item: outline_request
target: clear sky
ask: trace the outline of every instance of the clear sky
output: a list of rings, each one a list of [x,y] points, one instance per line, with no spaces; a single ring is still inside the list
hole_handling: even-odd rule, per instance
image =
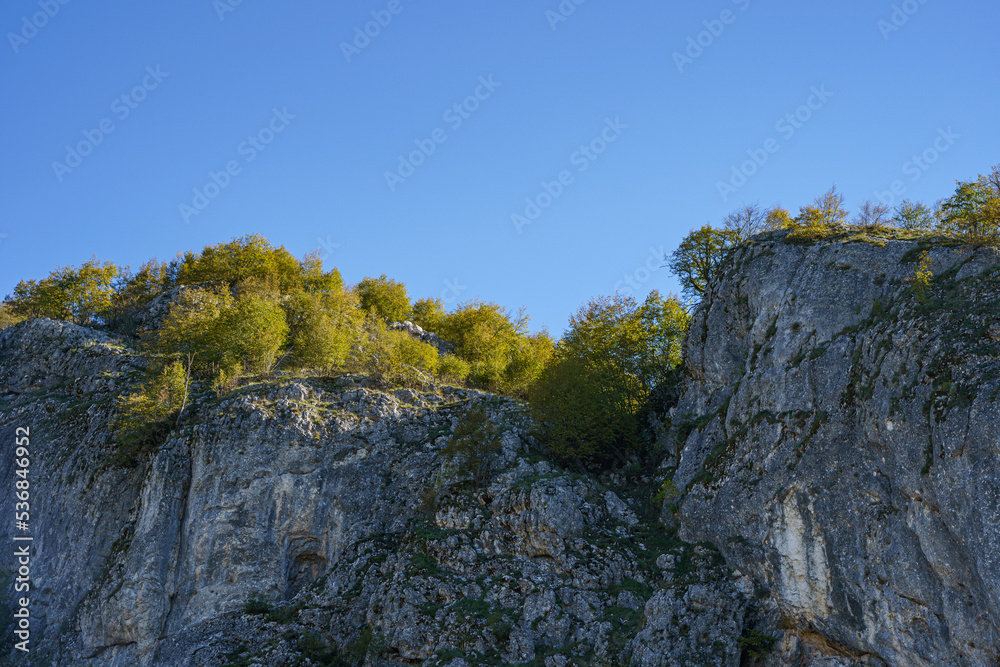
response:
[[[7,293],[22,278],[42,278],[56,265],[77,265],[93,256],[132,265],[256,232],[300,255],[319,247],[349,283],[384,272],[408,285],[412,297],[443,297],[450,306],[475,297],[529,310],[533,326],[561,333],[568,317],[588,298],[620,289],[676,291],[677,284],[659,262],[692,227],[719,220],[742,201],[797,208],[836,183],[852,208],[892,186],[929,203],[953,192],[955,179],[971,179],[999,161],[1000,47],[996,36],[1000,7],[995,0],[674,1],[544,0],[356,0],[350,1],[176,0],[172,2],[90,3],[79,0],[6,0],[0,8],[3,170],[0,185],[0,292]]]

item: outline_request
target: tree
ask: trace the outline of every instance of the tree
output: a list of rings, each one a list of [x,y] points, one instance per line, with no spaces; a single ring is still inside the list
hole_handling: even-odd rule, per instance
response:
[[[25,318],[14,313],[12,308],[6,303],[0,303],[0,330],[1,330],[18,323]]]
[[[357,334],[357,329],[361,321],[360,312],[355,306],[356,300],[351,293],[333,292],[323,295],[302,291],[282,301],[289,327],[289,339],[296,362],[304,367],[325,368],[342,365],[347,359],[351,345]]]
[[[689,233],[670,257],[668,264],[671,271],[678,276],[684,294],[693,299],[699,299],[704,295],[710,282],[715,276],[728,251],[740,241],[737,232],[726,229],[715,229],[710,225],[706,225]]]
[[[119,272],[119,268],[110,262],[99,263],[95,257],[78,267],[61,267],[56,269],[46,278],[38,282],[32,280],[19,282],[12,295],[7,297],[6,302],[14,314],[24,317],[46,317],[71,321],[85,326],[103,322],[112,303],[114,292],[113,284]]]
[[[726,216],[723,220],[725,229],[734,232],[740,241],[747,240],[766,229],[769,212],[762,210],[758,203],[750,204],[744,203],[737,209]]]
[[[195,285],[213,282],[224,283],[231,287],[250,279],[270,286],[283,294],[290,294],[309,285],[314,288],[328,280],[335,284],[339,278],[339,273],[323,274],[321,262],[316,254],[308,255],[301,263],[282,246],[275,247],[262,235],[252,234],[235,238],[231,242],[205,247],[201,253],[186,252],[170,263],[167,268],[168,282],[172,285]]]
[[[250,289],[239,295],[231,306],[222,313],[219,324],[219,348],[223,359],[237,362],[250,372],[266,374],[270,372],[286,342],[289,330],[283,309],[279,304],[277,296],[260,289]]]
[[[850,213],[844,208],[844,196],[837,191],[835,184],[827,192],[815,199],[812,206],[804,209],[809,211],[815,224],[826,225],[844,224],[847,220]]]
[[[214,289],[196,288],[183,291],[171,306],[159,329],[153,335],[152,348],[157,352],[181,358],[184,371],[184,391],[178,416],[179,421],[187,401],[192,374],[195,370],[195,362],[217,364],[224,355],[219,349],[221,336],[220,325],[223,315],[232,308],[233,298],[228,288]]]
[[[419,326],[428,331],[438,332],[446,315],[444,310],[443,303],[440,299],[434,299],[427,298],[421,299],[414,303],[410,315],[410,319]]]
[[[437,333],[455,346],[455,353],[470,364],[469,380],[474,385],[485,390],[516,395],[523,394],[540,371],[553,346],[550,338],[544,332],[531,336],[528,332],[528,317],[521,311],[514,315],[495,303],[472,301],[460,305],[454,312],[443,317]]]
[[[362,310],[378,317],[387,323],[397,322],[406,320],[410,313],[410,304],[405,285],[390,279],[383,273],[379,278],[365,277],[355,288],[357,292]]]
[[[918,202],[913,202],[907,199],[902,201],[893,211],[892,222],[896,225],[904,229],[911,230],[930,230],[935,226],[936,222],[933,212],[926,206]]]
[[[776,205],[766,212],[766,214],[763,226],[766,231],[773,231],[790,228],[794,226],[793,220],[788,210]]]
[[[594,299],[584,306],[571,318],[569,328],[557,347],[554,358],[531,388],[529,402],[541,437],[554,455],[565,460],[575,460],[601,465],[623,461],[641,446],[640,419],[651,391],[680,361],[680,347],[689,323],[688,311],[676,297],[663,298],[654,291],[641,306],[632,298],[619,295]]]
[[[969,237],[974,240],[988,240],[1000,237],[1000,165],[996,165],[988,176],[980,175],[976,181],[959,182],[953,195],[941,203],[941,224],[944,228]]]
[[[168,432],[171,419],[175,413],[179,417],[186,404],[189,378],[182,362],[176,360],[164,366],[135,392],[118,397],[117,406],[118,411],[112,425],[119,442],[126,447],[117,457],[118,461],[130,465],[134,464],[134,456],[136,450],[158,434]]]
[[[888,206],[883,203],[869,200],[863,203],[854,220],[854,224],[866,230],[874,230],[880,227],[884,227],[888,223],[890,219]]]

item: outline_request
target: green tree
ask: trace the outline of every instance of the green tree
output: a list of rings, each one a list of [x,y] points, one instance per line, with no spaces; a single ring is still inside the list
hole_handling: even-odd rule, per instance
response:
[[[115,457],[115,462],[127,465],[134,465],[136,455],[157,436],[168,432],[174,415],[179,419],[187,401],[189,377],[184,365],[180,360],[174,360],[161,368],[134,392],[118,397],[116,415],[113,421],[113,429],[122,448]]]
[[[249,372],[265,374],[270,372],[287,340],[289,330],[284,311],[280,305],[277,296],[260,289],[248,289],[239,295],[230,307],[223,312],[219,324],[219,348],[223,359],[238,362]]]
[[[296,362],[304,367],[317,368],[327,368],[344,365],[361,321],[360,312],[355,306],[356,301],[352,294],[341,291],[324,294],[315,294],[303,291],[285,299],[283,303],[289,328],[289,339]]]
[[[23,321],[24,317],[14,313],[13,309],[6,303],[0,303],[0,330],[4,329],[17,323]]]
[[[230,242],[204,248],[201,253],[187,252],[170,262],[167,272],[170,285],[194,285],[213,282],[225,283],[232,287],[249,279],[271,286],[285,295],[306,287],[306,283],[322,277],[321,264],[317,270],[318,257],[310,256],[301,263],[282,246],[275,247],[263,236],[254,234],[236,238]]]
[[[222,345],[222,323],[224,315],[232,309],[234,301],[228,288],[195,288],[182,291],[172,305],[158,330],[152,334],[151,346],[154,351],[181,359],[184,372],[184,391],[178,416],[179,421],[187,402],[191,378],[198,363],[202,369],[212,363],[213,371],[225,355]]]
[[[387,323],[397,322],[406,320],[410,313],[410,304],[405,285],[390,279],[384,273],[378,278],[366,277],[355,287],[360,301],[360,306],[365,312],[375,315]]]
[[[794,222],[788,210],[779,206],[775,206],[767,212],[764,223],[764,229],[768,231],[773,231],[790,228],[794,226]]]
[[[913,202],[907,199],[902,201],[893,211],[892,222],[899,227],[909,230],[930,230],[935,226],[936,222],[933,212],[928,207],[921,203],[917,202]]]
[[[651,391],[680,362],[681,344],[689,323],[689,312],[676,297],[663,298],[653,291],[642,305],[631,298],[618,295],[594,299],[583,307],[571,318],[569,328],[557,347],[554,358],[531,388],[529,402],[542,439],[554,455],[565,460],[578,460],[600,465],[623,461],[641,446],[640,419]]]
[[[377,317],[369,316],[365,321],[352,350],[351,365],[356,370],[378,378],[389,384],[408,386],[432,379],[438,370],[439,359],[437,349],[431,345],[416,339],[404,332],[387,330],[384,322]]]
[[[414,303],[410,314],[410,320],[427,331],[438,332],[440,329],[443,321],[446,316],[442,301],[439,299],[424,298],[419,300]]]
[[[976,240],[994,240],[1000,237],[1000,165],[996,165],[990,175],[980,175],[976,181],[958,182],[954,194],[942,202],[940,212],[942,227]]]
[[[703,296],[710,282],[714,278],[729,250],[740,242],[739,233],[728,229],[715,229],[710,225],[706,225],[689,233],[670,257],[668,264],[671,271],[678,277],[684,294],[693,299],[699,299]]]
[[[812,206],[800,207],[800,215],[794,220],[801,226],[827,226],[847,223],[849,213],[844,206],[844,195],[837,191],[835,184],[827,192],[814,199]]]
[[[119,268],[110,262],[100,263],[93,257],[78,268],[68,267],[57,268],[41,281],[22,281],[15,287],[12,295],[7,297],[6,302],[14,314],[23,317],[43,317],[66,320],[82,325],[90,325],[102,322],[112,304],[114,293],[113,283],[119,272]]]
[[[512,316],[507,310],[495,303],[472,301],[460,305],[454,312],[445,316],[437,332],[442,338],[455,346],[455,353],[470,364],[469,380],[474,386],[491,391],[513,394],[523,393],[537,374],[551,350],[551,339],[544,333],[531,336],[528,331],[528,317],[522,312]]]

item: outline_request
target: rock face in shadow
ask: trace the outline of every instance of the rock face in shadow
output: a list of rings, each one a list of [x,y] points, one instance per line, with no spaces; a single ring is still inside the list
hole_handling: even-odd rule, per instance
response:
[[[697,313],[686,346],[687,382],[671,420],[666,466],[685,493],[678,506],[667,507],[685,540],[716,543],[729,564],[769,590],[781,616],[781,643],[768,664],[800,664],[797,660],[816,660],[815,664],[996,665],[1000,659],[1000,316],[1000,254],[994,249],[919,247],[913,242],[827,242],[796,246],[779,233],[737,250]],[[922,250],[929,250],[935,281],[924,294],[914,290],[912,281]]]

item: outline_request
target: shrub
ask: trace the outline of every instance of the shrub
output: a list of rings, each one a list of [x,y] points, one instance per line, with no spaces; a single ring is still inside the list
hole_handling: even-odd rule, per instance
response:
[[[453,355],[442,355],[439,360],[438,369],[438,377],[445,382],[460,384],[465,382],[470,372],[470,365],[463,360]]]
[[[351,367],[367,374],[375,376],[387,383],[408,386],[431,378],[438,369],[438,353],[435,347],[399,331],[388,331],[381,320],[369,317],[364,324],[352,352]]]
[[[274,248],[266,238],[259,235],[245,235],[226,243],[205,247],[199,255],[189,251],[170,263],[167,268],[168,282],[173,285],[192,285],[210,282],[224,283],[231,287],[248,280],[253,280],[269,285],[285,294],[304,287],[307,276],[314,275],[315,261],[305,267],[282,246]]]
[[[378,278],[365,277],[355,288],[359,298],[361,307],[365,312],[375,316],[387,323],[391,323],[406,320],[410,313],[410,304],[405,285],[394,281],[383,274]]]
[[[255,373],[268,373],[274,365],[280,350],[284,347],[288,334],[288,327],[284,312],[275,296],[259,290],[249,290],[240,295],[231,306],[224,311],[219,321],[218,351],[224,359],[241,363],[248,371]]]
[[[4,329],[17,323],[24,320],[24,317],[16,314],[11,306],[6,303],[0,303],[0,330]]]
[[[123,448],[117,462],[128,464],[134,462],[134,455],[150,444],[160,435],[169,431],[175,415],[179,416],[187,397],[187,373],[182,361],[175,361],[165,366],[131,394],[118,396],[118,413],[112,425],[119,443]]]

